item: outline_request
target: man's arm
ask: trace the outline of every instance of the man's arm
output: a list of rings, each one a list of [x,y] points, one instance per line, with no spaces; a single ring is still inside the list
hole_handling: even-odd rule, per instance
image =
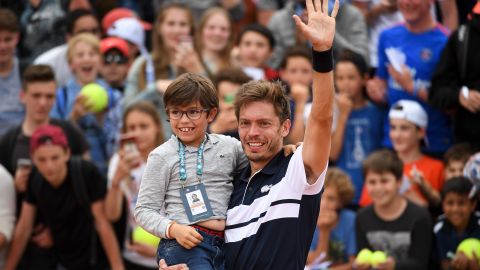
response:
[[[317,69],[314,73],[313,86],[313,99],[311,112],[307,122],[304,138],[304,144],[309,147],[303,147],[302,157],[304,161],[308,183],[313,184],[325,169],[328,163],[331,139],[331,129],[333,118],[333,109],[334,87],[333,78],[331,49],[335,32],[335,17],[338,11],[339,4],[336,0],[331,16],[328,15],[328,0],[313,0],[307,0],[306,4],[308,15],[308,24],[304,24],[298,16],[294,15],[294,17],[297,27],[313,46],[313,50],[320,53],[325,60],[323,63],[314,63],[314,68],[317,64]],[[313,60],[315,61],[319,53],[314,53]]]
[[[18,263],[23,253],[27,243],[31,235],[33,227],[35,217],[36,213],[36,207],[28,202],[23,202],[21,210],[22,209],[19,221],[15,229],[11,247],[5,266],[4,270],[12,270],[16,269]]]
[[[94,218],[95,226],[97,232],[100,238],[102,245],[110,263],[111,269],[124,269],[121,257],[118,243],[115,237],[113,229],[111,225],[106,218],[104,210],[104,204],[103,200],[92,203],[91,207],[91,211]]]
[[[441,0],[443,1],[439,1],[439,4],[442,15],[442,23],[451,31],[453,31],[457,29],[459,22],[457,5],[455,0]]]

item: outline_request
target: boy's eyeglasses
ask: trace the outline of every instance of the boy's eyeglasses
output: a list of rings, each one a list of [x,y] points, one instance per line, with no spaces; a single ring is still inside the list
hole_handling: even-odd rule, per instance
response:
[[[109,53],[111,54],[106,54],[104,57],[104,63],[107,65],[114,64],[112,63],[121,64],[127,64],[128,62],[128,58],[122,55],[118,54],[113,54]]]
[[[173,109],[168,109],[167,112],[167,114],[169,118],[168,120],[178,120],[182,118],[185,113],[189,119],[192,120],[196,120],[200,118],[203,112],[207,112],[210,110],[206,109],[190,109],[185,111],[181,110]]]

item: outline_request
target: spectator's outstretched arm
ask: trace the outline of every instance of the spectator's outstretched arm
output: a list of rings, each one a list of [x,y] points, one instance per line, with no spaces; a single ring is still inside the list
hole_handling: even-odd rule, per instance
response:
[[[331,49],[335,33],[335,17],[338,11],[339,4],[337,0],[336,1],[331,15],[328,15],[328,0],[307,0],[306,4],[308,15],[308,24],[304,24],[298,16],[293,15],[298,29],[313,46],[314,53],[313,56],[314,75],[313,86],[313,99],[311,111],[306,127],[304,138],[303,156],[308,183],[313,184],[326,167],[328,163],[331,139],[331,129],[333,118],[334,85],[332,67],[333,69]]]

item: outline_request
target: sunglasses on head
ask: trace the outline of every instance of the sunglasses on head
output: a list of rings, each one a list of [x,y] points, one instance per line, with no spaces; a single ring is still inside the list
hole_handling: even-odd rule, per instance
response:
[[[126,64],[128,63],[128,59],[127,57],[120,54],[113,54],[109,53],[111,54],[106,54],[104,57],[104,63],[108,65],[111,64],[115,63],[118,64]]]

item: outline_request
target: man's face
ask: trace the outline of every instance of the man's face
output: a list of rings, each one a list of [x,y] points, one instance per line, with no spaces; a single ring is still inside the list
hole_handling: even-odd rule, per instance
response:
[[[306,86],[310,86],[312,82],[313,78],[312,67],[311,62],[307,59],[301,56],[295,56],[293,57],[289,57],[286,64],[285,69],[280,70],[280,76],[283,81],[287,82],[290,86],[294,84],[300,84]]]
[[[72,35],[76,35],[82,33],[90,33],[96,35],[100,40],[101,36],[101,33],[99,24],[96,18],[92,16],[88,15],[86,16],[80,17],[75,23],[75,24],[72,31]]]
[[[283,143],[283,138],[288,135],[290,127],[290,120],[288,119],[281,123],[279,118],[272,104],[268,102],[257,101],[255,102],[247,103],[240,108],[239,115],[239,134],[245,154],[251,162],[257,163],[261,166],[265,165],[281,150]]]
[[[119,52],[115,50],[107,52],[103,57],[102,66],[100,72],[102,76],[109,85],[116,86],[121,86],[123,85],[127,75],[129,67],[129,61],[128,56],[124,56]]]
[[[49,118],[49,114],[52,108],[55,101],[56,95],[56,81],[50,81],[48,82],[30,82],[25,85],[25,89],[21,93],[21,102],[25,105],[26,111],[26,117],[35,122],[45,122]]]
[[[18,33],[1,30],[0,33],[0,64],[2,64],[7,63],[13,59],[14,53],[19,39],[19,35]]]
[[[239,55],[242,67],[251,67],[262,68],[265,64],[271,54],[271,50],[270,45],[268,39],[264,36],[256,32],[252,31],[247,31],[242,37],[239,44]]]
[[[424,19],[426,15],[430,12],[430,7],[433,0],[397,0],[397,5],[399,10],[407,23],[414,24]]]
[[[386,207],[390,205],[394,200],[398,194],[399,188],[400,188],[401,180],[397,180],[393,174],[389,172],[377,173],[379,172],[370,171],[366,173],[365,182],[366,189],[368,193],[372,199],[373,203],[381,207]]]
[[[58,183],[62,181],[62,177],[66,175],[67,166],[67,162],[70,157],[70,152],[61,146],[57,145],[50,145],[46,144],[38,147],[32,155],[32,160],[34,164],[39,171],[46,180],[50,183]]]

